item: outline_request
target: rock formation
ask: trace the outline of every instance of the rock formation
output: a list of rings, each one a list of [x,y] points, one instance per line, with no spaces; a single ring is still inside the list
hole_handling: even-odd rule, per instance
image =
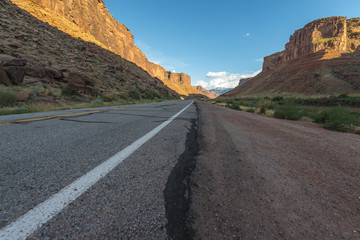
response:
[[[12,85],[20,85],[17,89],[22,89],[26,92],[35,91],[33,95],[42,102],[40,89],[45,91],[66,89],[70,88],[82,94],[83,99],[89,99],[91,95],[99,97],[104,96],[124,99],[129,97],[129,91],[137,91],[141,98],[152,99],[157,97],[162,98],[177,99],[181,98],[175,91],[164,85],[164,83],[133,63],[112,52],[94,44],[71,36],[44,22],[39,20],[8,0],[1,0],[0,9],[0,84],[5,86]],[[54,95],[46,97],[46,101],[61,101],[60,96]],[[179,74],[177,81],[191,82],[187,77]]]
[[[210,91],[204,88],[200,85],[198,86],[196,86],[194,87],[198,90],[203,94],[209,98],[215,98],[219,96],[220,94],[215,93],[217,92]]]
[[[286,45],[284,51],[273,54],[264,58],[263,68],[261,73],[246,83],[223,95],[225,97],[233,97],[239,95],[252,95],[261,93],[274,93],[289,92],[309,95],[320,94],[350,93],[360,91],[360,58],[359,54],[360,38],[360,18],[347,19],[346,17],[330,17],[317,20],[308,24],[303,28],[295,31]]]
[[[52,25],[76,38],[80,38],[86,41],[92,42],[117,54],[129,61],[134,63],[149,73],[150,75],[159,79],[166,85],[177,92],[182,95],[197,94],[201,93],[191,86],[191,77],[183,73],[173,73],[167,71],[162,67],[149,61],[139,48],[134,45],[134,37],[127,27],[116,21],[112,15],[110,15],[102,0],[10,0],[14,3],[26,10],[39,19]]]

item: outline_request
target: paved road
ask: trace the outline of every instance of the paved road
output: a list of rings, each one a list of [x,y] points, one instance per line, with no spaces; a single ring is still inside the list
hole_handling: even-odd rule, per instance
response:
[[[0,117],[0,123],[31,118],[42,118],[34,121],[0,124],[0,227],[4,228],[29,211],[113,156],[167,120],[190,104],[192,104],[173,121],[116,167],[108,174],[42,226],[30,235],[29,239],[105,239],[167,239],[165,199],[163,191],[174,168],[185,151],[188,136],[195,123],[197,116],[195,105],[188,100],[129,106],[122,106],[114,110],[99,108],[100,111],[76,115],[77,112],[92,111],[94,109],[62,111],[50,113],[41,113]],[[66,115],[59,117],[45,119],[51,115]]]

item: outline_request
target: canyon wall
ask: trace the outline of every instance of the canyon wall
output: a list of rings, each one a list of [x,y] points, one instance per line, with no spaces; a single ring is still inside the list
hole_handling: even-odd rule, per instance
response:
[[[247,82],[238,86],[233,90],[222,95],[221,97],[237,97],[247,95],[288,93],[295,93],[307,95],[348,93],[356,93],[360,92],[360,18],[347,19],[346,17],[329,17],[316,20],[307,24],[302,29],[296,30],[287,43],[284,51],[278,52],[264,58],[263,68],[261,73]]]
[[[330,17],[316,20],[308,24],[303,28],[295,31],[295,33],[291,36],[289,41],[286,45],[284,51],[273,54],[264,58],[263,71],[274,69],[279,63],[287,62],[308,54],[321,52],[325,53],[334,52],[354,52],[360,44],[360,18],[347,19],[346,17]]]
[[[166,71],[162,66],[153,63],[149,61],[139,48],[134,45],[134,37],[127,27],[115,20],[113,16],[109,13],[102,0],[10,0],[15,4],[28,11],[37,18],[54,26],[76,38],[80,38],[86,41],[93,42],[98,45],[107,49],[134,63],[149,73],[151,76],[159,78],[166,85],[177,92],[182,95],[197,94],[201,93],[191,86],[191,77],[183,73],[174,73]]]

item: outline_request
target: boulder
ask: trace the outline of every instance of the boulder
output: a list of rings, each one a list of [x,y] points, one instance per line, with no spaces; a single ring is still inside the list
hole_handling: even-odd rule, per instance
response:
[[[28,76],[25,76],[24,79],[23,83],[29,85],[33,86],[37,86],[42,87],[44,85],[42,81],[36,78]]]
[[[24,79],[25,73],[26,72],[24,67],[16,66],[9,66],[4,68],[12,84],[17,85],[18,85],[22,84]]]
[[[11,84],[11,82],[5,70],[6,69],[4,69],[0,67],[0,84],[9,85]]]
[[[27,62],[27,59],[23,58],[16,58],[8,55],[2,54],[0,54],[0,66],[25,66]]]
[[[59,80],[59,79],[63,78],[63,74],[60,70],[50,67],[46,67],[45,70],[46,68],[46,73],[48,78],[53,79]]]
[[[78,87],[83,86],[93,86],[93,83],[89,77],[84,74],[77,72],[69,72],[69,73],[66,80],[67,80],[68,83]]]
[[[26,67],[26,75],[32,77],[45,78],[43,77],[47,76],[47,72],[45,67],[41,66],[28,66],[30,67]]]

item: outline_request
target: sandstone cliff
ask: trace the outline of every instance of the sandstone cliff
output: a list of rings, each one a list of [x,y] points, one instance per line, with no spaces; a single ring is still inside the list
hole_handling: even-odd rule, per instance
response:
[[[160,79],[166,85],[180,94],[188,96],[190,94],[202,94],[192,86],[190,76],[182,73],[181,74],[169,72],[162,67],[149,61],[139,48],[134,45],[134,37],[127,27],[116,21],[109,13],[102,0],[10,0],[14,3],[26,10],[39,19],[73,36],[96,44],[113,52],[134,63],[146,71],[152,76]]]
[[[212,98],[210,99],[218,97],[221,94],[215,93],[217,92],[210,91],[204,88],[200,85],[201,86],[196,86],[194,87],[202,93],[209,98]]]
[[[264,58],[263,68],[261,73],[246,83],[223,95],[225,97],[233,97],[239,95],[250,95],[268,93],[280,93],[284,92],[305,94],[307,95],[341,93],[350,93],[360,91],[360,57],[359,53],[360,39],[360,18],[347,19],[346,17],[330,17],[317,20],[308,24],[303,28],[295,31],[286,45],[284,51],[273,54]]]
[[[20,94],[16,97],[19,102],[36,101],[50,103],[58,103],[64,101],[61,91],[70,87],[77,101],[89,101],[96,97],[109,101],[119,99],[135,98],[129,92],[137,92],[140,98],[146,99],[165,98],[177,99],[181,98],[175,91],[164,85],[164,83],[133,63],[112,52],[94,44],[71,36],[44,22],[39,20],[8,0],[0,0],[0,87],[11,85],[5,88]],[[186,81],[185,75],[181,80]],[[19,85],[16,89],[12,85]]]

